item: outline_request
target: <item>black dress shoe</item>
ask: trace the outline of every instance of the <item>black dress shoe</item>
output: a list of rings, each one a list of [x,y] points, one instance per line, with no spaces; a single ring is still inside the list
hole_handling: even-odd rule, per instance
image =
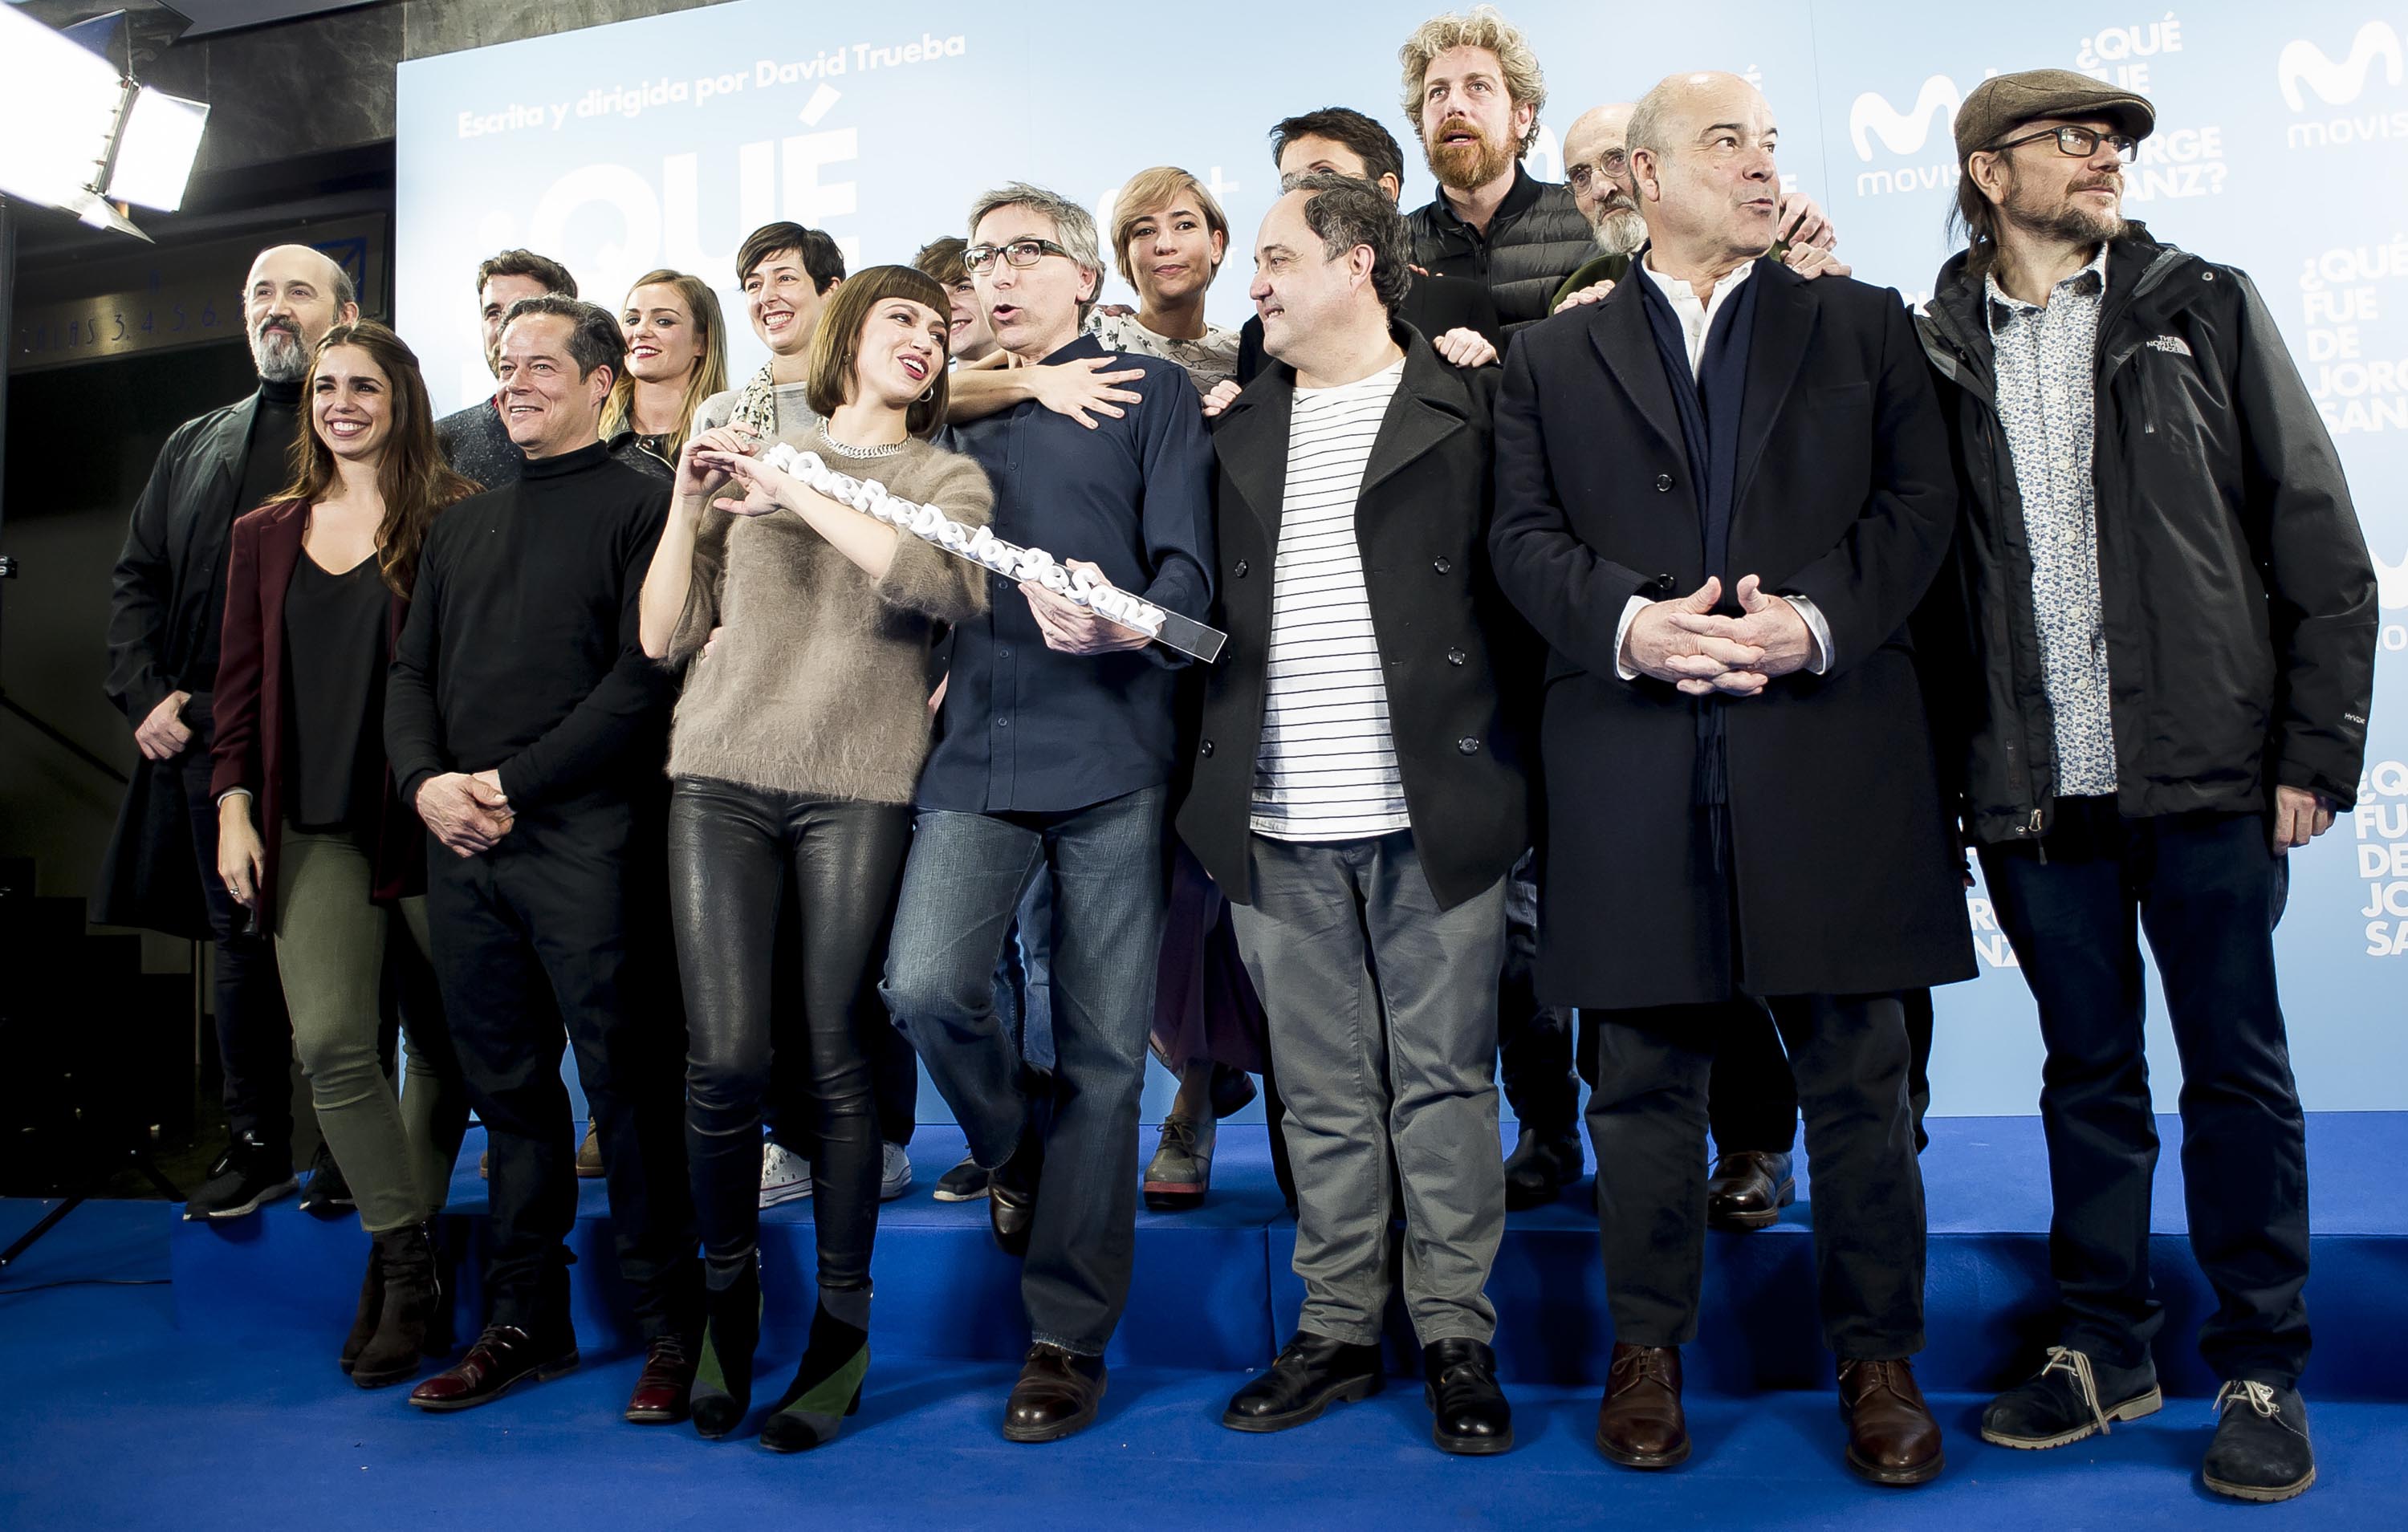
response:
[[[1707,1222],[1710,1228],[1729,1232],[1747,1232],[1770,1226],[1778,1220],[1780,1210],[1795,1201],[1796,1189],[1791,1153],[1757,1151],[1735,1151],[1719,1155],[1707,1183]]]
[[[1506,1453],[1514,1444],[1510,1406],[1495,1377],[1496,1358],[1489,1344],[1466,1339],[1438,1340],[1425,1348],[1426,1398],[1434,1413],[1434,1440],[1444,1451],[1456,1454],[1484,1455]]]
[[[2221,1417],[2203,1463],[2203,1482],[2210,1491],[2236,1498],[2263,1502],[2286,1500],[2302,1493],[2315,1482],[2316,1472],[2302,1398],[2296,1391],[2256,1382],[2231,1381],[2224,1384],[2215,1400]]]
[[[556,1338],[537,1339],[516,1325],[489,1324],[457,1364],[417,1387],[409,1396],[410,1405],[433,1411],[459,1410],[489,1403],[523,1380],[548,1381],[576,1369],[580,1361],[574,1338],[564,1325]]]
[[[1379,1347],[1346,1343],[1300,1330],[1263,1375],[1250,1382],[1231,1398],[1221,1421],[1226,1427],[1241,1431],[1262,1433],[1282,1430],[1317,1419],[1330,1404],[1357,1402],[1379,1391],[1383,1382]]]
[[[1553,1203],[1568,1184],[1579,1179],[1584,1167],[1577,1131],[1543,1132],[1526,1127],[1520,1130],[1515,1148],[1505,1163],[1506,1204],[1509,1210],[1523,1210]]]
[[[1080,1356],[1050,1344],[1039,1343],[1030,1347],[1021,1373],[1008,1399],[1002,1431],[1007,1440],[1024,1443],[1047,1442],[1072,1435],[1093,1423],[1108,1380],[1102,1358]]]
[[[991,1173],[988,1183],[991,1230],[998,1247],[1015,1258],[1025,1257],[1028,1246],[1042,1161],[1042,1142],[1033,1124],[1011,1157]]]

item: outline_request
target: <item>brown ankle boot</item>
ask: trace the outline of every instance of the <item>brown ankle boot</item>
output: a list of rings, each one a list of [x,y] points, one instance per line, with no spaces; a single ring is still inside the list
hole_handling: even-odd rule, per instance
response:
[[[1612,1348],[1607,1386],[1598,1414],[1596,1440],[1598,1450],[1611,1460],[1625,1467],[1651,1469],[1668,1468],[1684,1461],[1692,1450],[1682,1402],[1682,1367],[1678,1348],[1633,1346],[1618,1342]]]
[[[1844,1360],[1839,1366],[1839,1410],[1848,1425],[1847,1464],[1853,1470],[1872,1482],[1894,1485],[1918,1485],[1937,1477],[1944,1467],[1941,1430],[1919,1392],[1907,1359]]]
[[[407,1381],[420,1372],[429,1332],[443,1296],[426,1224],[415,1224],[374,1235],[376,1253],[383,1270],[383,1295],[376,1328],[355,1359],[351,1375],[355,1385],[373,1389]]]

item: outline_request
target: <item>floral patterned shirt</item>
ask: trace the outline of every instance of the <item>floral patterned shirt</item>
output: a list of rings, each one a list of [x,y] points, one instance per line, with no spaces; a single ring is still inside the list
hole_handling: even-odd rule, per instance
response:
[[[1240,338],[1238,333],[1208,322],[1204,336],[1188,340],[1165,336],[1144,326],[1134,315],[1107,316],[1099,309],[1090,315],[1085,330],[1109,351],[1147,355],[1174,363],[1185,370],[1200,396],[1222,381],[1235,377]]]
[[[2022,303],[1985,278],[1993,344],[1997,407],[2020,494],[2032,573],[2031,593],[2047,694],[2054,718],[2057,796],[2112,795],[2117,778],[2099,569],[2096,485],[2093,477],[2097,336],[2105,279],[2106,246],[2102,243],[2091,264],[2055,286],[2045,308]]]

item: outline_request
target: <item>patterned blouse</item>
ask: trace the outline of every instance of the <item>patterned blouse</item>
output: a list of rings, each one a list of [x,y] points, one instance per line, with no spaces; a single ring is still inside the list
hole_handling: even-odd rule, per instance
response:
[[[1238,333],[1208,322],[1204,336],[1193,340],[1165,336],[1142,325],[1134,315],[1106,316],[1100,309],[1091,314],[1085,329],[1109,350],[1146,355],[1175,363],[1186,371],[1200,396],[1236,374],[1240,339]]]
[[[2118,786],[2100,581],[2096,489],[2093,474],[2097,338],[2108,248],[2103,243],[2090,265],[2056,285],[2044,308],[2006,295],[1991,276],[1985,280],[1994,348],[1997,404],[2019,489],[2032,570],[2032,595],[2046,692],[2054,717],[2057,796],[2112,795]]]

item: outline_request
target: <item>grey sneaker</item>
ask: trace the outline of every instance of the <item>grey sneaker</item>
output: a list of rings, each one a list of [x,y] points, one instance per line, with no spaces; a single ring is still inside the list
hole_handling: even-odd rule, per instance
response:
[[[913,1172],[905,1146],[889,1141],[882,1144],[882,1170],[879,1197],[882,1202],[892,1201],[905,1195],[913,1183]]]
[[[2283,1501],[2299,1496],[2315,1482],[2316,1474],[2303,1401],[2297,1391],[2257,1382],[2238,1380],[2226,1382],[2214,1403],[2221,1417],[2202,1465],[2205,1487],[2220,1495],[2258,1502]]]
[[[2039,1375],[2001,1394],[1984,1410],[1980,1433],[1986,1441],[2016,1449],[2042,1450],[2066,1445],[2109,1430],[2113,1422],[2130,1421],[2158,1411],[2163,1400],[2151,1361],[2144,1356],[2138,1367],[2119,1367],[2066,1346],[2051,1346]]]
[[[1161,1124],[1157,1150],[1143,1173],[1142,1193],[1147,1207],[1154,1210],[1178,1210],[1196,1207],[1203,1201],[1208,1192],[1217,1124],[1171,1115]]]

